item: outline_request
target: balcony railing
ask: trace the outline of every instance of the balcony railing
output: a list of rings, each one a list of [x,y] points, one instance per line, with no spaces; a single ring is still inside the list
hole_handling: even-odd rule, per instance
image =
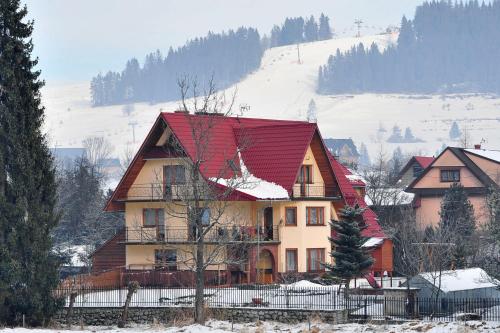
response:
[[[332,198],[340,196],[338,188],[334,186],[327,186],[323,184],[307,184],[301,183],[293,185],[293,192],[292,194],[293,198]]]
[[[194,243],[198,238],[195,228],[183,227],[128,227],[125,231],[125,243],[147,244],[156,243]],[[233,227],[214,227],[205,234],[204,240],[208,243],[230,243],[253,242],[279,242],[279,230],[277,225],[269,228],[263,227],[231,226]]]
[[[128,188],[126,196],[124,199],[134,201],[151,201],[170,200],[174,200],[184,198],[188,189],[188,186],[179,184],[180,185],[168,185],[161,183],[149,183],[145,184],[136,184]]]

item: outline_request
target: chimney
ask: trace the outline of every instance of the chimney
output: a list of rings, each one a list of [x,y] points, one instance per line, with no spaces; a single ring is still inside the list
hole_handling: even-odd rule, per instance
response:
[[[189,111],[185,110],[178,110],[174,111],[174,113],[189,114]]]
[[[481,149],[481,144],[475,144],[474,147],[474,149],[478,150]]]

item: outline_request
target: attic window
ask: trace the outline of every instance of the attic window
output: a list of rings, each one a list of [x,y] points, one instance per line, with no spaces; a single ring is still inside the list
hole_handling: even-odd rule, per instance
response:
[[[423,172],[423,168],[418,164],[414,164],[413,167],[413,177],[419,177],[422,172]]]
[[[227,160],[227,164],[228,164],[232,171],[236,173],[240,171],[240,170],[234,161],[235,160],[229,159],[231,160]]]

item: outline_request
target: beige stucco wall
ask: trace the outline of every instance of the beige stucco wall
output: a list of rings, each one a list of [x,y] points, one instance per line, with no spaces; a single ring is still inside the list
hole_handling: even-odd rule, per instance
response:
[[[439,211],[440,213],[442,198],[440,197],[421,197],[421,205],[416,210],[416,217],[419,224],[424,229],[427,225],[437,226],[440,220]],[[476,220],[476,224],[479,226],[484,224],[487,220],[487,210],[485,206],[486,204],[485,198],[481,196],[471,196],[468,198],[474,208],[474,212]]]
[[[298,249],[298,268],[301,273],[307,271],[306,254],[306,248],[325,248],[325,260],[330,261],[329,253],[331,246],[328,238],[331,234],[329,222],[332,218],[338,219],[330,201],[306,201],[288,201],[230,202],[224,211],[224,224],[264,225],[264,208],[273,207],[273,225],[279,229],[279,238],[281,242],[278,246],[277,270],[282,273],[286,270],[285,257],[287,248]],[[165,202],[127,202],[125,212],[126,226],[130,228],[140,228],[143,224],[143,208],[165,208],[165,226],[186,228],[185,214],[169,214],[174,206],[179,211],[178,205]],[[164,248],[165,245],[126,245],[126,264],[150,268],[154,260],[154,250]],[[144,184],[162,182],[162,171],[163,165],[184,163],[184,159],[164,159],[160,160],[148,160],[135,180],[134,184]],[[323,207],[325,215],[325,226],[306,226],[306,207]],[[302,164],[313,165],[313,185],[322,189],[324,182],[311,149],[309,147]],[[285,226],[285,207],[297,207],[297,226],[292,227]],[[179,261],[186,259],[180,257],[187,245],[169,245],[179,250]],[[222,269],[219,267],[210,269]]]
[[[439,159],[435,161],[432,167],[414,186],[414,188],[447,188],[451,186],[452,182],[440,182],[440,170],[443,168],[456,168],[460,170],[460,184],[465,187],[482,187],[482,184],[464,165],[451,151],[446,151]]]

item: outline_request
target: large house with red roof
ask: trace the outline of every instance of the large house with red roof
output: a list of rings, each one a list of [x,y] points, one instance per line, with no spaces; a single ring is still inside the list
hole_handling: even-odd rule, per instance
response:
[[[328,238],[333,234],[328,221],[338,220],[338,211],[345,206],[358,204],[365,209],[363,214],[364,236],[370,239],[365,244],[376,260],[371,271],[376,275],[392,272],[392,243],[380,228],[375,213],[365,204],[360,182],[348,178],[348,170],[333,157],[325,146],[317,124],[307,122],[246,118],[182,112],[160,114],[106,206],[107,211],[125,211],[125,229],[98,249],[93,256],[93,272],[119,267],[128,271],[143,271],[161,268],[171,271],[193,271],[183,254],[195,245],[188,219],[171,213],[173,205],[182,206],[180,198],[176,197],[176,190],[187,186],[186,173],[191,163],[199,163],[200,179],[215,184],[222,192],[231,187],[231,194],[221,199],[228,202],[223,213],[230,223],[231,235],[244,233],[250,245],[243,265],[207,265],[207,270],[223,274],[229,282],[275,282],[286,273],[303,274],[318,274],[324,272],[323,262],[331,263],[331,244]],[[201,146],[195,130],[211,124],[202,131],[205,143]],[[210,221],[214,214],[214,209],[208,208],[203,217]],[[238,178],[250,181],[242,186],[232,186]]]

